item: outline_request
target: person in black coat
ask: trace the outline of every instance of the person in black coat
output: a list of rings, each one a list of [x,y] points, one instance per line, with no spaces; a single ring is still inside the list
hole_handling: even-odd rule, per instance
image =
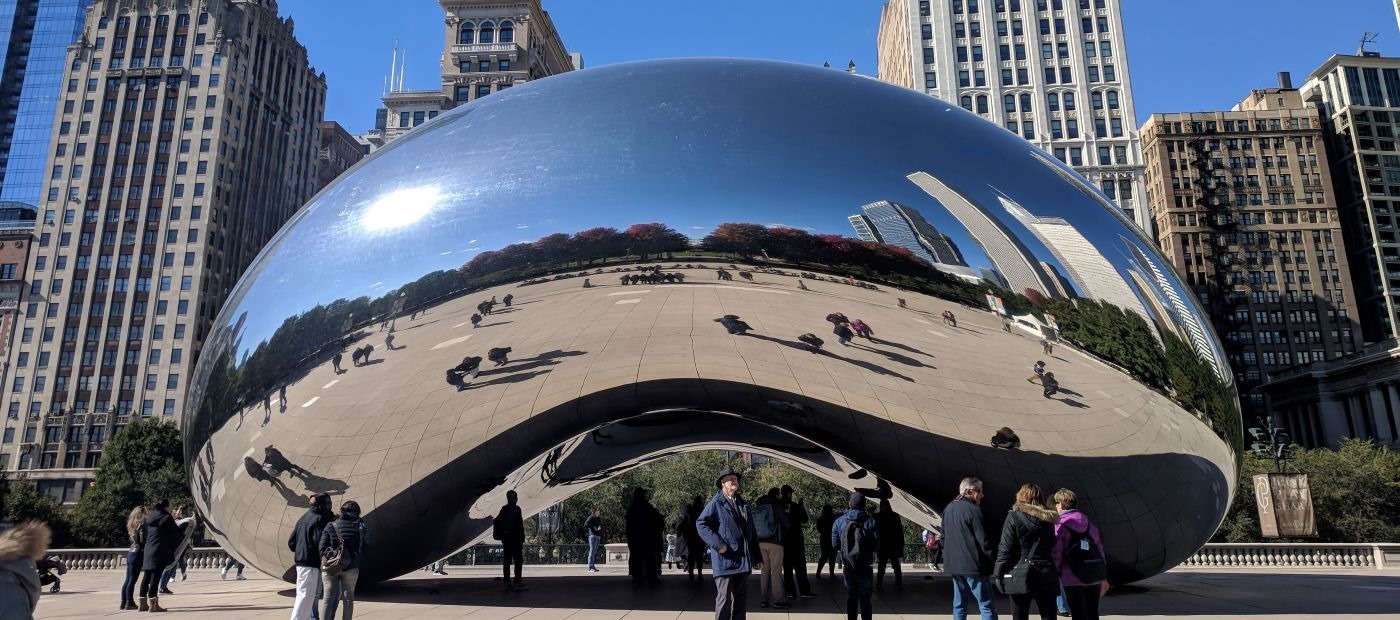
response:
[[[783,534],[784,558],[783,564],[784,582],[787,592],[795,593],[800,598],[815,598],[807,576],[806,541],[804,530],[809,520],[809,515],[803,502],[793,500],[793,487],[784,484],[780,490],[780,497],[788,518]]]
[[[145,524],[145,542],[142,565],[142,578],[139,587],[139,611],[147,611],[149,602],[149,610],[154,612],[165,611],[158,603],[160,575],[165,568],[174,562],[176,550],[183,538],[184,533],[169,512],[169,501],[161,498],[149,509]]]
[[[523,547],[525,539],[522,511],[517,504],[518,495],[513,489],[506,493],[507,501],[493,521],[493,538],[501,542],[503,547],[503,581],[507,590],[528,588],[521,583],[521,575],[523,564]],[[515,571],[513,581],[511,580],[510,569],[513,563]]]
[[[967,616],[969,603],[975,603],[983,617],[995,617],[996,598],[991,579],[993,564],[993,547],[985,531],[984,517],[980,505],[983,498],[983,482],[979,479],[971,477],[962,480],[959,486],[959,495],[944,508],[942,519],[945,572],[952,578],[954,617]]]
[[[339,574],[332,575],[322,570],[325,596],[320,620],[335,620],[339,608],[343,603],[344,617],[350,618],[353,612],[354,595],[362,559],[367,548],[369,535],[367,527],[360,515],[361,510],[357,502],[350,500],[343,502],[340,517],[323,529],[319,539],[319,549],[336,548],[342,549],[342,556],[345,563]]]
[[[832,536],[832,528],[836,518],[831,504],[824,504],[818,517],[815,522],[818,538],[820,552],[818,566],[816,573],[819,578],[824,565],[830,565],[830,576],[834,578],[834,570],[836,563],[836,551],[834,546],[831,542]]]
[[[636,488],[625,516],[625,524],[629,550],[629,571],[634,589],[643,585],[653,585],[659,581],[660,563],[662,547],[661,542],[664,530],[664,517],[650,502],[645,489]]]
[[[305,620],[311,618],[317,594],[321,587],[321,556],[319,544],[322,531],[336,518],[331,509],[331,500],[328,494],[322,493],[311,497],[309,510],[299,519],[289,537],[287,542],[289,550],[293,551],[296,576],[296,585],[292,619],[297,620]]]
[[[877,549],[878,569],[876,580],[876,589],[882,588],[887,564],[892,565],[895,587],[902,588],[902,569],[900,561],[904,554],[903,524],[899,516],[894,512],[888,499],[881,499],[878,513],[874,516],[879,533],[880,544]]]
[[[999,590],[1020,593],[1010,593],[1013,620],[1028,620],[1031,600],[1035,601],[1041,620],[1053,620],[1056,616],[1055,599],[1059,592],[1059,578],[1053,563],[1051,553],[1055,541],[1054,526],[1058,519],[1057,512],[1043,507],[1042,491],[1035,484],[1023,484],[1016,496],[1016,502],[1004,522],[993,573]],[[1019,575],[1012,577],[1017,565],[1024,561],[1028,563],[1024,583],[1013,583],[1020,580]]]
[[[698,579],[703,578],[706,549],[704,542],[700,537],[697,527],[696,522],[705,506],[705,500],[699,495],[693,497],[692,502],[686,506],[684,521],[677,530],[685,544],[687,556],[686,569],[689,578]]]

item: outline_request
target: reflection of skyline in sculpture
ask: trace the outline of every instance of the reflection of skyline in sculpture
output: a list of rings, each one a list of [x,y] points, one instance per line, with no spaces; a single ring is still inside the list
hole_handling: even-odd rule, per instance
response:
[[[878,201],[862,206],[862,212],[848,218],[859,239],[905,248],[931,263],[938,270],[967,278],[977,278],[976,272],[969,268],[955,243],[946,235],[940,232],[917,211],[904,205],[885,200]]]
[[[1065,278],[1054,266],[1045,261],[1040,261],[1039,265],[1048,275],[1058,294],[1067,299],[1075,298],[1075,294],[1070,283]]]
[[[1057,297],[1056,288],[1046,273],[1039,269],[1032,253],[996,218],[960,192],[928,173],[923,171],[910,174],[907,178],[935,199],[964,226],[971,238],[980,246],[995,270],[999,273],[1013,292],[1024,294],[1028,290],[1037,292],[1048,297]]]
[[[1065,219],[1056,217],[1038,217],[1030,213],[1027,209],[998,190],[994,190],[1003,208],[1031,231],[1051,253],[1067,273],[1065,274],[1078,291],[1080,296],[1117,306],[1125,311],[1137,313],[1150,324],[1153,320],[1147,313],[1142,303],[1129,287],[1123,277],[1102,253]]]
[[[1165,303],[1168,313],[1162,317],[1173,324],[1175,332],[1181,336],[1203,360],[1213,361],[1218,373],[1223,373],[1222,377],[1229,374],[1225,369],[1221,368],[1210,344],[1210,338],[1185,301],[1173,286],[1155,261],[1151,260],[1141,248],[1130,239],[1120,236],[1120,240],[1129,253],[1129,261],[1132,269],[1141,273],[1144,281],[1153,294],[1144,297],[1160,297]]]

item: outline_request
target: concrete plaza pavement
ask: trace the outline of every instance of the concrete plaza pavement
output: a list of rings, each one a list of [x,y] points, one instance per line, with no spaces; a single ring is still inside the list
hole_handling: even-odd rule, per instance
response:
[[[358,593],[354,617],[373,620],[450,618],[546,620],[665,619],[701,620],[713,617],[714,587],[708,577],[696,584],[673,571],[665,571],[660,587],[633,591],[622,567],[608,568],[597,574],[586,574],[581,566],[527,566],[524,575],[530,591],[502,591],[495,567],[450,567],[448,577],[432,577],[421,571]],[[1173,618],[1208,619],[1234,617],[1306,619],[1400,618],[1400,570],[1252,569],[1179,569],[1112,591],[1102,604],[1102,618]],[[172,616],[197,616],[203,619],[287,618],[294,592],[290,584],[249,571],[247,581],[220,580],[217,570],[191,570],[188,580],[172,583],[175,594],[160,598]],[[116,610],[123,574],[117,571],[74,571],[65,576],[61,594],[43,594],[36,618],[104,618],[134,615],[138,612]],[[887,575],[885,587],[875,593],[875,618],[929,619],[949,617],[952,606],[948,577],[910,569],[903,589],[892,588],[892,575]],[[843,618],[845,593],[838,578],[812,578],[816,598],[799,600],[791,610],[759,609],[757,576],[750,584],[749,614],[762,618]],[[1009,618],[1009,602],[1002,597],[997,610]]]

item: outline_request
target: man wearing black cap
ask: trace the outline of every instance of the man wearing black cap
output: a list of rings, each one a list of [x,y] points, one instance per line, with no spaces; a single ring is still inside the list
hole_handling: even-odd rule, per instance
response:
[[[741,476],[727,466],[716,481],[719,490],[702,511],[696,522],[697,531],[710,550],[712,573],[717,587],[716,606],[716,620],[743,620],[746,616],[746,604],[747,582],[752,571],[762,568],[762,559],[755,555],[758,550],[757,534],[750,518],[749,505],[738,496]]]
[[[843,582],[848,592],[847,601],[847,620],[855,620],[858,612],[862,620],[870,620],[872,616],[873,576],[873,556],[879,545],[879,533],[875,520],[865,510],[866,497],[857,490],[851,494],[848,504],[848,511],[836,520],[832,527],[831,542],[835,546],[843,568]]]
[[[312,617],[317,593],[321,587],[321,557],[319,541],[324,528],[334,520],[335,516],[331,509],[331,500],[329,494],[321,493],[311,497],[311,507],[298,521],[288,540],[288,548],[294,552],[294,560],[296,571],[296,593],[291,618],[295,620],[308,620]]]

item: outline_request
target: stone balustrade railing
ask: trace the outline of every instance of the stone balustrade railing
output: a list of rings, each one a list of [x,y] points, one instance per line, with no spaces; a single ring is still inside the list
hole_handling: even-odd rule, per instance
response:
[[[1254,543],[1211,543],[1183,562],[1184,567],[1209,568],[1298,568],[1373,569],[1400,568],[1400,544]],[[120,570],[125,568],[126,549],[58,549],[49,551],[49,556],[58,556],[70,570]],[[545,545],[528,545],[535,551],[526,555],[528,563],[581,563],[586,552],[586,545],[557,545],[554,552],[544,549]],[[188,551],[185,556],[188,569],[220,569],[228,556],[220,547],[197,547]],[[491,552],[499,545],[480,545],[452,556],[452,564],[480,564],[498,561],[499,553],[493,557]],[[607,544],[598,562],[627,564],[627,547],[625,543]],[[923,554],[910,554],[906,559],[915,565],[923,563]]]
[[[1400,567],[1400,544],[1261,543],[1209,543],[1181,565],[1189,567],[1238,567],[1242,568],[1261,567],[1351,568],[1368,568],[1379,569]]]
[[[63,561],[69,570],[125,570],[127,549],[99,549],[55,549],[48,552],[46,557],[56,556]],[[220,547],[197,547],[188,550],[185,555],[187,569],[197,569],[222,568],[228,556]]]

